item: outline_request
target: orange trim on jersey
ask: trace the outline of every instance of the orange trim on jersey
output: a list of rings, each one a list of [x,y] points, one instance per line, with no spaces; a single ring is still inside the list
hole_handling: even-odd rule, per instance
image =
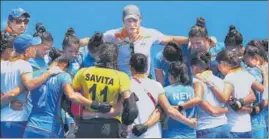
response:
[[[13,31],[8,25],[5,30],[9,33],[13,33]]]
[[[127,32],[126,28],[124,26],[122,30],[120,31],[122,32],[119,32],[115,33],[115,37],[116,39],[120,39],[129,38]],[[142,30],[141,29],[140,27],[139,32],[137,36],[134,41],[138,40],[144,37],[144,34]]]
[[[9,32],[7,33],[17,36],[17,32],[16,34],[12,29],[12,27],[11,29],[8,25],[5,30],[5,32]]]
[[[243,70],[243,68],[239,67],[240,68],[233,69],[228,72],[229,73],[231,73]]]
[[[128,37],[127,33],[126,28],[124,28],[120,31],[122,32],[117,32],[115,35],[116,38],[124,38]]]

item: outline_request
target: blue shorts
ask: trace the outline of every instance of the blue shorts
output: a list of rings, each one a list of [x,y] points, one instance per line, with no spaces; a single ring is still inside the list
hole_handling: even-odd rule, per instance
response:
[[[175,131],[163,130],[162,133],[162,137],[165,138],[196,138],[196,133],[193,129],[192,131],[188,130],[183,130],[183,129],[180,131]]]
[[[230,137],[233,138],[252,138],[252,132],[250,131],[248,132],[230,132]]]
[[[196,131],[197,138],[228,138],[230,137],[229,132],[230,134],[229,126],[227,125],[222,125],[217,127],[206,129],[204,129]]]
[[[18,122],[3,122],[5,121],[1,122],[1,138],[22,138],[23,136],[24,131],[27,123],[26,121]]]
[[[29,126],[28,125],[25,129],[25,131],[23,137],[24,138],[64,138],[64,132],[63,128],[60,129],[56,131],[57,130],[52,131],[48,131],[33,127]]]
[[[252,137],[255,138],[267,138],[268,135],[267,130],[265,127],[263,128],[254,128],[256,129],[252,128]]]

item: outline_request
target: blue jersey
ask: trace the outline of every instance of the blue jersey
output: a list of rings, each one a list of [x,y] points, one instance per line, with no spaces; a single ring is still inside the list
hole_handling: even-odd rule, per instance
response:
[[[45,58],[30,58],[28,61],[30,62],[33,69],[33,78],[34,78],[38,77],[42,75],[44,71],[47,71],[48,67],[48,61],[45,60]],[[32,106],[31,93],[29,93],[27,97],[27,107],[28,113],[30,113],[32,108]]]
[[[240,65],[244,70],[248,70],[248,68],[247,64],[243,61],[241,59],[240,64]]]
[[[28,61],[30,62],[33,68],[33,72],[34,71],[42,69],[47,69],[48,67],[48,62],[43,58],[30,58]]]
[[[216,57],[219,52],[225,49],[225,47],[224,43],[217,43],[215,47],[211,47],[208,51],[210,53],[211,57],[211,63],[210,67],[213,72],[214,75],[223,79],[224,76],[217,70],[217,64]]]
[[[82,58],[81,68],[85,67],[89,67],[94,66],[95,62],[96,62],[95,60],[89,51],[87,46],[83,46],[85,47],[81,47],[79,50],[81,54]]]
[[[217,64],[216,57],[219,52],[225,49],[224,43],[217,43],[215,47],[211,47],[208,51],[210,53],[211,57],[211,63],[210,67],[213,72],[213,74],[221,78],[223,78],[223,76],[217,69]],[[192,50],[193,51],[187,44],[186,44],[185,44],[181,46],[183,56],[183,60],[186,65],[188,70],[188,75],[190,76],[191,82],[193,78],[192,72],[191,65]]]
[[[33,74],[33,78],[39,77],[45,72],[46,72],[49,66],[48,65],[49,61],[50,62],[52,61],[47,60],[44,58],[32,58],[28,60],[31,64],[34,70]],[[75,74],[79,68],[79,61],[80,57],[78,55],[78,57],[74,59],[74,60],[69,63],[71,63],[69,67],[70,72]],[[27,96],[27,107],[28,113],[30,113],[32,108],[32,104],[31,93]],[[62,120],[63,118],[63,122],[68,124],[69,127],[70,125],[70,123],[74,123],[74,119],[73,118],[69,116],[70,117],[65,117],[65,115],[63,115]]]
[[[175,85],[171,85],[165,88],[166,95],[171,105],[176,106],[180,104],[184,103],[190,100],[190,99],[194,97],[194,91],[192,87],[193,86],[184,86],[182,85],[179,84]],[[190,138],[194,138],[196,137],[196,133],[195,129],[191,128],[190,127],[171,118],[170,117],[167,121],[167,125],[168,127],[167,129],[163,131],[163,136],[168,138],[173,137],[177,137],[175,138],[181,137]],[[196,111],[194,106],[193,108],[189,108],[182,111],[183,115],[188,118],[195,118]]]
[[[31,94],[33,93],[29,93],[27,97],[27,109],[28,113],[31,113],[32,108],[33,104],[32,106],[32,101]],[[41,70],[37,70],[33,72],[33,78],[35,78],[40,77],[43,73],[47,71],[47,69],[39,69]]]
[[[31,58],[27,61],[30,62],[33,69],[33,78],[35,78],[41,76],[43,73],[45,69],[46,71],[49,66],[47,65],[49,64],[48,61],[45,60],[45,58]],[[29,93],[27,97],[27,107],[28,113],[30,113],[32,108],[32,101],[30,95],[31,97],[31,93]]]
[[[261,113],[258,114],[251,117],[252,127],[252,128],[256,129],[254,128],[265,128],[266,126],[267,121],[266,120],[268,119],[265,119],[265,111],[267,112],[265,108]],[[254,67],[252,68],[248,67],[247,69],[250,74],[253,75],[260,84],[263,84],[263,77],[261,72],[258,68]],[[257,103],[261,103],[263,100],[262,101],[262,96],[261,92],[260,92],[256,90],[254,90],[255,95],[256,97],[256,101]]]
[[[29,117],[29,121],[27,125],[35,128],[44,130],[49,132],[58,133],[61,128],[63,122],[61,118],[61,99],[64,91],[63,90],[63,85],[66,84],[71,84],[72,80],[71,81],[71,77],[68,73],[64,72],[57,75],[55,75],[51,77],[40,86],[32,91],[31,94],[32,103],[33,105],[32,110]]]
[[[62,107],[61,112],[61,113],[63,124],[67,124],[69,130],[71,128],[71,124],[76,122],[74,120]]]
[[[82,68],[85,67],[90,67],[95,65],[95,60],[90,54],[90,53],[86,55],[83,59],[81,66]]]
[[[192,81],[192,77],[193,77],[192,73],[191,64],[191,48],[189,48],[187,44],[183,44],[185,45],[181,45],[182,53],[183,57],[183,61],[186,65],[187,66],[188,74],[190,78],[191,82]]]
[[[80,55],[70,61],[69,63],[68,70],[67,68],[68,73],[72,75],[73,76],[75,76],[76,72],[77,73],[81,66],[82,60],[82,56]]]
[[[163,56],[163,50],[159,52],[158,52],[154,59],[154,65],[155,69],[159,69],[162,70],[164,77],[164,84],[163,86],[165,87],[169,85],[170,85],[168,78],[168,68],[169,64],[168,61],[165,60]]]

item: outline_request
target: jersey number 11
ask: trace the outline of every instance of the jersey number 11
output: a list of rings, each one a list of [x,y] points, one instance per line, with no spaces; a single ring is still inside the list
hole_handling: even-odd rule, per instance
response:
[[[93,86],[89,89],[89,93],[92,93],[92,100],[95,101],[96,99],[96,90],[97,84],[93,84]],[[101,95],[105,96],[103,98],[103,102],[106,102],[107,101],[108,87],[109,86],[105,86],[103,90],[101,90],[100,95]]]

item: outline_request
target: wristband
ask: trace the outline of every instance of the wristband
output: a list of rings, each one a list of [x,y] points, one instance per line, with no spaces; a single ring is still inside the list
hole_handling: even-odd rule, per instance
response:
[[[183,110],[183,106],[179,105],[178,106],[178,111],[182,111]]]

